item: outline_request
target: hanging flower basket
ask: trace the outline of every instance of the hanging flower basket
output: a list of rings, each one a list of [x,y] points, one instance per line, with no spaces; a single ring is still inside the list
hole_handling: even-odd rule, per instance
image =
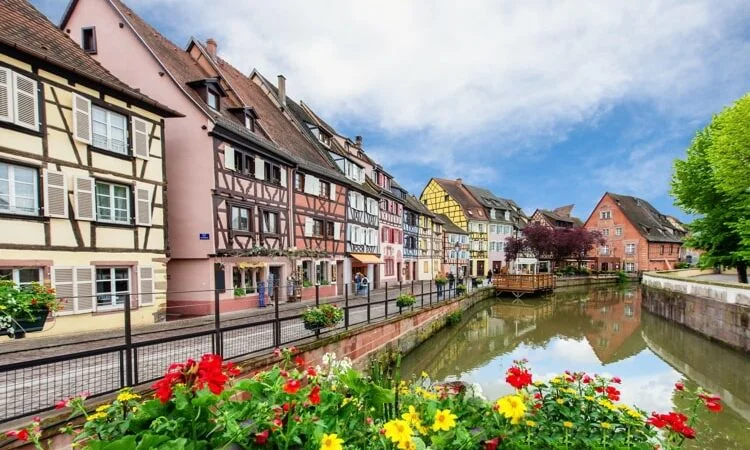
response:
[[[0,333],[17,338],[23,338],[27,332],[36,332],[42,330],[50,311],[59,311],[63,304],[56,298],[54,289],[46,287],[37,283],[33,283],[27,286],[19,287],[11,280],[0,280]]]
[[[413,306],[415,304],[416,300],[415,296],[408,294],[403,293],[399,295],[396,300],[396,305],[400,308],[405,308]]]
[[[303,313],[302,317],[305,329],[310,330],[317,331],[321,329],[331,327],[343,320],[344,314],[343,310],[335,305],[329,304],[325,304],[314,308],[309,308]]]
[[[445,276],[441,274],[440,274],[436,276],[434,282],[435,280],[436,285],[440,286],[444,286],[448,281],[448,278]]]

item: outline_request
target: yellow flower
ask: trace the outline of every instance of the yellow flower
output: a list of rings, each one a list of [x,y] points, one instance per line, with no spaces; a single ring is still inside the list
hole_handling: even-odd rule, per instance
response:
[[[398,444],[397,448],[403,450],[416,450],[416,445],[413,440],[409,439],[401,442]]]
[[[564,400],[562,399],[556,399],[557,404],[561,405],[564,404]]]
[[[611,424],[607,422],[604,422],[600,423],[600,426],[605,429],[609,429],[611,428]]]
[[[88,416],[86,420],[89,421],[94,421],[100,419],[105,419],[109,416],[104,412],[95,412],[95,413]]]
[[[112,405],[110,404],[103,404],[105,405],[100,405],[100,406],[96,408],[96,412],[102,412],[107,410]]]
[[[342,407],[345,406],[352,401],[352,398],[350,397],[344,397],[342,401]]]
[[[411,440],[412,430],[408,423],[404,420],[395,419],[386,423],[383,428],[385,432],[385,436],[395,443],[402,443],[400,442]]]
[[[411,425],[416,425],[422,422],[421,421],[419,414],[411,404],[408,408],[408,412],[402,414],[402,418]]]
[[[567,428],[571,428],[573,427],[573,423],[569,421],[565,421],[564,423],[563,421],[563,426]]]
[[[6,306],[4,305],[0,305],[0,310],[5,310],[6,308]]]
[[[321,445],[320,450],[343,450],[343,439],[339,438],[334,432],[333,434],[324,434],[321,441]]]
[[[429,376],[427,372],[426,371],[422,371],[421,373],[421,377],[424,378],[429,378]]]
[[[586,396],[584,397],[586,400],[593,401],[595,400],[595,397],[591,396]]]
[[[577,392],[575,389],[569,388],[565,388],[561,391],[574,395],[578,393]]]
[[[457,416],[451,413],[450,409],[445,409],[443,410],[437,410],[432,428],[433,431],[447,431],[456,426],[455,420]]]
[[[532,427],[536,426],[536,422],[529,420],[528,421],[527,419],[526,424],[528,427]]]
[[[512,424],[518,424],[520,420],[524,415],[526,411],[526,405],[525,405],[522,397],[517,395],[509,395],[499,399],[496,404],[498,410],[505,418],[510,419]]]
[[[543,386],[546,384],[542,381],[538,380],[534,382],[533,381],[534,386],[540,387],[538,386]]]
[[[600,405],[611,411],[616,411],[617,407],[610,401],[605,399],[601,399],[596,402]]]
[[[627,414],[631,417],[637,419],[643,418],[642,417],[642,415],[638,412],[632,409],[628,408],[627,410]]]
[[[122,402],[126,402],[132,400],[141,399],[140,395],[136,394],[126,391],[120,393],[117,397],[117,401]]]

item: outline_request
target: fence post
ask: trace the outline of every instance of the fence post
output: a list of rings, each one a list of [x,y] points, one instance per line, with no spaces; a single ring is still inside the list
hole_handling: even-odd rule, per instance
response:
[[[385,298],[384,309],[384,318],[387,318],[388,316],[388,284],[386,281],[385,286],[385,295],[384,300]]]
[[[319,289],[319,284],[316,284],[315,289],[315,301],[316,307],[320,306]]]
[[[279,317],[279,304],[278,299],[274,302],[274,347],[276,348],[280,347],[281,333],[281,327]]]
[[[370,295],[370,283],[368,283],[367,286],[367,323],[369,324],[371,321],[371,314]]]
[[[345,291],[344,289],[345,305],[344,310],[345,316],[344,318],[345,322],[345,329],[347,329],[348,331],[350,318],[349,317],[349,304],[348,287],[348,283],[344,283]]]
[[[432,304],[432,297],[433,291],[432,284],[432,280],[429,280],[429,302],[431,306]]]
[[[424,280],[420,280],[420,295],[421,307],[425,306],[424,305]]]
[[[125,337],[125,343],[126,347],[125,352],[125,380],[126,386],[133,386],[132,337],[131,312],[131,303],[132,297],[128,294],[125,304],[125,315],[124,319]]]

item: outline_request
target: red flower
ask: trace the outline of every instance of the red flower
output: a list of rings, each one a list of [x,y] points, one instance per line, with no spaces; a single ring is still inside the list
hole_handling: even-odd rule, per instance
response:
[[[289,394],[294,394],[299,390],[301,386],[301,382],[300,381],[295,379],[291,379],[286,382],[283,388],[284,392],[288,393]]]
[[[680,391],[684,391],[684,384],[680,382],[676,382],[678,383],[675,383],[675,390]]]
[[[715,412],[719,412],[723,409],[720,403],[712,401],[705,401],[705,405],[710,411]]]
[[[312,389],[308,397],[308,399],[312,405],[317,405],[319,404],[321,400],[320,395],[320,387],[316,384]]]
[[[582,379],[582,380],[584,384],[589,384],[592,380],[592,378],[588,375],[584,375]]]
[[[302,367],[305,366],[305,359],[298,355],[294,358],[294,362],[298,367]]]
[[[688,426],[684,426],[680,431],[680,432],[685,438],[690,439],[694,439],[696,435],[694,429]]]
[[[665,414],[652,413],[652,416],[645,422],[657,428],[666,428],[671,431],[680,434],[686,438],[691,439],[695,438],[695,430],[687,425],[687,418],[684,414],[672,412]]]
[[[307,373],[309,377],[315,377],[317,374],[316,369],[311,366],[307,368]]]
[[[541,399],[542,397],[541,393],[538,392],[534,394],[534,398],[537,399]]]
[[[257,433],[256,432],[255,439],[255,443],[259,445],[265,445],[267,442],[270,432],[269,430],[264,430],[263,432]]]
[[[717,402],[721,400],[721,398],[719,396],[710,394],[699,394],[699,397],[705,401],[710,401]]]
[[[610,400],[614,401],[618,401],[620,398],[620,391],[615,388],[609,385],[606,389],[607,395]]]
[[[484,450],[496,450],[498,447],[501,441],[500,437],[496,437],[496,438],[489,440],[484,441]]]
[[[23,430],[15,430],[9,431],[5,434],[9,437],[13,437],[20,441],[28,441],[29,437],[29,432],[25,429],[21,429]]]
[[[619,384],[621,383],[621,379],[618,377],[614,377],[610,380],[614,383]]]
[[[506,382],[512,386],[517,389],[521,389],[531,384],[532,382],[532,375],[527,369],[523,369],[517,366],[512,366],[514,367],[509,368],[506,374]]]
[[[281,354],[281,350],[279,348],[275,348],[273,351],[273,353],[275,357],[279,357]]]
[[[69,399],[64,399],[66,400],[60,400],[55,403],[55,409],[62,409],[68,406],[68,403]]]

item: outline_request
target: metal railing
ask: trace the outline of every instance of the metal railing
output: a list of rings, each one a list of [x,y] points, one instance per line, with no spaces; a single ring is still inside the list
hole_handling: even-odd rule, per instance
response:
[[[303,307],[298,307],[288,314],[289,309],[274,301],[272,316],[267,311],[262,314],[240,318],[215,313],[216,319],[214,326],[205,320],[199,325],[192,324],[159,332],[151,331],[134,334],[130,324],[130,302],[126,302],[124,334],[120,334],[119,343],[112,344],[112,338],[84,341],[91,349],[66,353],[66,345],[56,346],[55,355],[23,360],[23,352],[17,355],[18,361],[0,366],[0,423],[38,414],[53,409],[56,402],[86,391],[93,397],[109,394],[125,387],[143,385],[159,379],[170,363],[198,357],[207,353],[216,353],[229,360],[264,354],[275,348],[311,341],[384,320],[407,312],[396,305],[396,299],[402,293],[409,293],[415,296],[417,302],[408,310],[419,310],[456,297],[456,285],[437,286],[433,280],[386,283],[384,288],[372,291],[367,287],[357,295],[350,294],[350,285],[344,285],[344,296],[332,299],[344,312],[344,321],[331,328],[315,331],[305,329],[303,322]],[[320,298],[320,286],[315,286],[315,301],[301,302],[310,306],[333,301]]]

